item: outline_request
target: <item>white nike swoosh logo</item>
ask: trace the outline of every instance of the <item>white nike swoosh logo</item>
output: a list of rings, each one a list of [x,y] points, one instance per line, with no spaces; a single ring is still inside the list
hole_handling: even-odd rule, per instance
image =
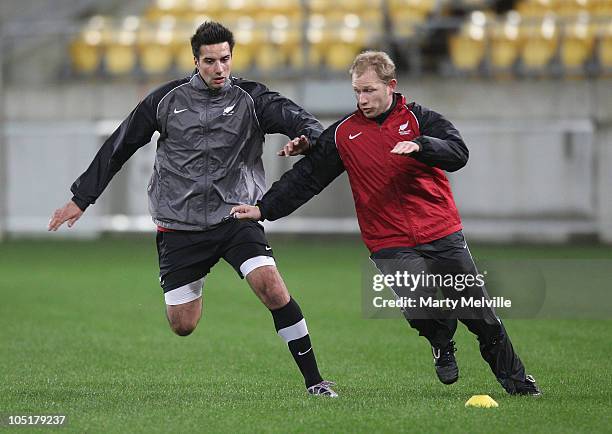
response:
[[[177,110],[175,107],[174,111],[174,115],[175,114],[181,113],[188,110],[187,108],[181,110]]]
[[[305,355],[306,354],[312,350],[312,347],[309,348],[309,349],[304,352],[303,353],[298,351],[298,355],[301,356]]]
[[[363,133],[361,132],[358,133],[354,135],[350,134],[349,137],[350,141],[351,140],[361,135]]]
[[[268,246],[266,246],[265,249],[268,250],[272,250],[272,248]]]

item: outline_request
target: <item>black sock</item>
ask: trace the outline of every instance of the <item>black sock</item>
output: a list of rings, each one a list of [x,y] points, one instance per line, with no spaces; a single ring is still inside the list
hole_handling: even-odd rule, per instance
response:
[[[289,349],[305,380],[306,388],[323,381],[317,366],[315,355],[310,340],[305,320],[299,306],[292,297],[288,304],[281,308],[276,310],[271,310],[276,330],[281,337],[287,342]]]

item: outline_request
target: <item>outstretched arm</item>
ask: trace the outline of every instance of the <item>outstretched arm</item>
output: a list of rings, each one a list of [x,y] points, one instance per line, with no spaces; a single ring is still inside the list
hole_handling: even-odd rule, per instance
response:
[[[234,207],[231,212],[237,218],[264,220],[275,220],[290,214],[320,192],[345,170],[335,144],[334,134],[337,123],[323,132],[312,152],[299,161],[276,182],[272,186],[255,207],[244,205]]]
[[[264,134],[278,133],[283,134],[292,139],[278,154],[287,156],[292,155],[306,154],[312,151],[312,145],[318,138],[323,130],[322,125],[313,115],[290,99],[277,92],[271,90],[261,83],[242,79],[236,79],[235,84],[248,93],[254,101],[256,114],[260,127]],[[284,153],[289,150],[289,154]]]
[[[48,230],[55,231],[64,223],[68,221],[68,227],[72,227],[81,216],[88,206],[95,203],[113,177],[121,168],[126,161],[141,147],[149,143],[154,132],[158,129],[157,122],[157,106],[160,100],[167,92],[178,84],[180,80],[166,84],[152,92],[143,99],[104,143],[85,172],[71,185],[72,199],[62,207],[56,210],[49,221]]]

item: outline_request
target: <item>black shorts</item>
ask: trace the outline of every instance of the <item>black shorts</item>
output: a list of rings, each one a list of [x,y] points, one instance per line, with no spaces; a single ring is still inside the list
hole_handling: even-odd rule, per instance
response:
[[[202,278],[207,275],[213,266],[222,258],[234,268],[241,278],[245,278],[240,271],[240,266],[249,259],[259,256],[273,257],[273,252],[266,239],[263,227],[258,222],[233,219],[212,229],[205,231],[180,231],[166,232],[158,231],[156,239],[159,259],[160,275],[160,283],[165,293]]]

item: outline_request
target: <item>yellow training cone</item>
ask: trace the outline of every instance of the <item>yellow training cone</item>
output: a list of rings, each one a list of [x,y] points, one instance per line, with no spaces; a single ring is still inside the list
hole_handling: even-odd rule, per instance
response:
[[[499,406],[497,402],[488,395],[474,395],[465,403],[465,407],[493,408],[495,408]]]

